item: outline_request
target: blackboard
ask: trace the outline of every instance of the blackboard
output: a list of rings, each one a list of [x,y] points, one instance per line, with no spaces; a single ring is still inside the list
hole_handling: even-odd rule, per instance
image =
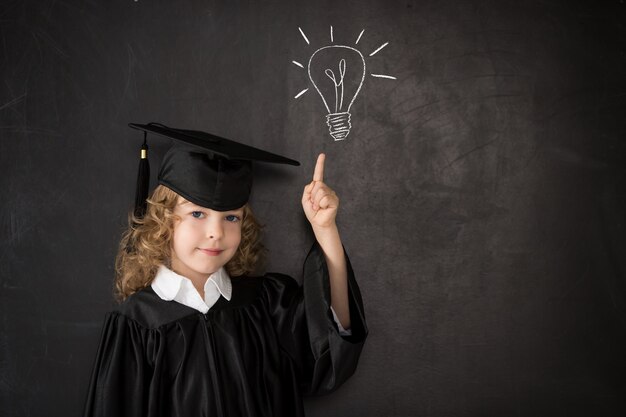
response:
[[[0,266],[0,414],[8,417],[80,415],[104,315],[112,306],[113,261],[133,198],[140,137],[126,123],[160,122],[175,127],[206,130],[300,160],[302,167],[260,168],[251,203],[264,225],[271,258],[266,268],[297,276],[312,239],[298,202],[319,151],[327,154],[326,178],[342,198],[338,223],[365,299],[370,334],[356,374],[334,394],[306,401],[307,416],[493,416],[512,415],[623,416],[626,410],[626,308],[625,257],[626,161],[626,7],[622,1],[590,2],[554,1],[264,1],[66,1],[61,2],[3,1],[0,6],[0,160],[2,188]],[[314,50],[335,43],[359,48],[367,65],[363,86],[351,109],[351,132],[338,142],[329,135],[324,106],[307,77],[306,64]],[[151,143],[152,163],[155,167],[168,144]]]

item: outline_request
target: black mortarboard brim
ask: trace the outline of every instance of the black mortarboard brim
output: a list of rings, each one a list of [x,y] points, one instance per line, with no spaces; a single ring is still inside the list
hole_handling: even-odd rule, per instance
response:
[[[157,123],[142,124],[130,123],[130,127],[174,139],[175,143],[165,155],[162,161],[158,176],[158,182],[174,191],[189,201],[200,206],[220,211],[232,210],[243,206],[248,201],[252,184],[252,162],[278,163],[299,166],[299,162],[282,156],[201,131],[171,128]],[[148,193],[146,183],[139,178],[146,173],[141,167],[137,185],[145,187],[137,190],[135,214],[141,216],[145,211],[145,199]],[[143,150],[146,142],[142,148],[142,159],[144,156]]]

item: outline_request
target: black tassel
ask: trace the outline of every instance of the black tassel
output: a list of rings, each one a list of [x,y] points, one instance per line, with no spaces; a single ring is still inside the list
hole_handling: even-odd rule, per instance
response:
[[[139,165],[136,190],[134,215],[139,218],[143,217],[147,208],[147,200],[149,188],[150,174],[150,170],[148,158],[148,148],[146,139],[147,133],[144,131],[144,141],[141,150],[140,161]]]

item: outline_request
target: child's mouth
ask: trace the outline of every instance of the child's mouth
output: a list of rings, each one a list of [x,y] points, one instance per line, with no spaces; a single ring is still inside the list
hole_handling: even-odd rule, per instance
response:
[[[223,250],[215,249],[211,249],[199,248],[200,251],[210,256],[217,256],[223,252]]]

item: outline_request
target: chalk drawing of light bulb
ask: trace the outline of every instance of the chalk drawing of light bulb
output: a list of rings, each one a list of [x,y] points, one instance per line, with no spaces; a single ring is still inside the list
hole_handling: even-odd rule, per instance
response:
[[[330,135],[336,141],[344,140],[349,134],[352,127],[350,110],[364,83],[366,72],[366,62],[362,53],[354,47],[346,45],[334,45],[333,27],[330,25],[330,38],[331,44],[320,48],[313,52],[309,59],[307,68],[309,79],[321,98],[327,113],[326,119]],[[394,76],[370,73],[372,77],[396,80]],[[388,45],[388,41],[368,55],[374,55]],[[298,28],[307,45],[311,44],[302,29]],[[294,98],[298,99],[309,90],[308,88],[299,92]],[[304,70],[304,65],[297,61],[291,62]],[[364,32],[362,29],[354,45],[357,45]]]
[[[319,49],[313,53],[309,60],[308,67],[308,74],[311,81],[321,98],[328,112],[327,119],[330,134],[336,141],[345,139],[350,132],[351,127],[350,118],[350,109],[362,87],[365,76],[366,67],[364,57],[357,49],[343,45],[331,45]],[[325,68],[328,61],[339,63],[335,69]],[[349,60],[351,65],[346,65]],[[332,88],[325,88],[326,85]]]

